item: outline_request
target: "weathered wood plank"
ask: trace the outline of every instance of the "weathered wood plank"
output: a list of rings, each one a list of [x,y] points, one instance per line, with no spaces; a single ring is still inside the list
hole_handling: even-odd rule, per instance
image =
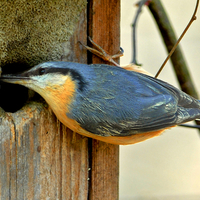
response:
[[[5,113],[0,110],[0,199],[11,200],[17,199],[21,200],[56,199],[87,199],[88,193],[88,138],[79,135],[74,133],[59,122],[49,108],[45,103],[37,103],[31,102],[15,113]],[[86,30],[87,26],[86,13],[86,0],[80,0],[75,3],[72,1],[66,1],[64,5],[68,4],[68,8],[72,2],[72,7],[76,8],[77,13],[73,10],[66,11],[66,13],[71,12],[74,16],[68,19],[72,19],[80,17],[80,20],[69,21],[65,23],[58,20],[59,26],[63,25],[64,29],[70,26],[68,33],[65,37],[67,41],[60,40],[58,55],[53,53],[54,56],[63,60],[87,63],[87,58],[86,51],[81,48],[77,42],[79,40],[86,42]],[[38,47],[34,50],[42,52],[33,52],[33,55],[40,54],[39,60],[44,54],[43,48],[50,45],[45,43]],[[57,46],[50,46],[54,49],[48,49],[47,52],[57,52]],[[30,63],[36,62],[35,57],[29,52],[30,59],[34,59]],[[44,60],[51,59],[55,59],[47,54]],[[25,10],[29,9],[29,4],[23,4]],[[36,16],[32,15],[33,19],[29,18],[31,24],[34,21]],[[50,10],[54,7],[47,6],[45,9]],[[18,49],[25,44],[19,43]],[[55,35],[57,40],[57,33],[51,35]],[[58,15],[51,15],[52,18]],[[22,33],[25,30],[20,30],[21,26],[19,29]],[[20,57],[15,59],[20,61]],[[0,98],[5,98],[2,94]],[[59,2],[54,3],[58,6]],[[20,22],[25,20],[21,18]],[[58,39],[55,44],[58,45]],[[30,47],[31,51],[35,49]],[[11,58],[12,60],[12,54],[9,54]],[[55,26],[52,31],[56,30]],[[49,4],[53,4],[50,0]],[[8,61],[4,60],[5,64]],[[83,10],[84,3],[85,6]]]
[[[7,127],[0,129],[1,142],[0,143],[0,150],[1,154],[0,161],[0,170],[1,174],[0,179],[0,183],[1,199],[8,199],[30,199],[87,199],[88,177],[88,139],[72,132],[58,121],[56,119],[51,110],[46,108],[41,104],[29,104],[28,106],[14,114],[9,114],[8,117],[4,118],[2,126]]]
[[[90,189],[88,192],[88,138],[79,135],[71,131],[60,123],[46,104],[33,102],[28,104],[20,110],[15,113],[6,113],[0,112],[0,195],[1,199],[54,199],[87,199],[89,194],[89,199],[118,199],[119,147],[94,140],[92,142],[90,155],[91,161],[91,170]],[[107,1],[109,0],[99,1],[90,1],[91,10],[89,34],[100,45],[111,54],[119,51],[119,0],[115,1]],[[86,51],[81,48],[77,42],[79,40],[86,43],[86,10],[83,10],[82,15],[73,32],[73,35],[69,41],[62,43],[62,48],[59,47],[59,56],[50,51],[57,59],[60,55],[61,60],[74,61],[84,63],[86,62]],[[42,57],[44,55],[42,50],[45,45],[45,42],[42,47],[37,46],[36,51],[41,50]],[[31,57],[32,53],[28,52],[30,63],[36,62]],[[97,58],[93,56],[93,62],[98,63],[102,62]],[[20,58],[16,57],[17,62],[21,60],[23,52],[20,52]],[[24,48],[23,42],[18,44],[19,50],[21,44]],[[9,60],[12,60],[12,54],[9,54]],[[38,54],[39,52],[34,52],[33,55]],[[50,58],[48,54],[45,60]],[[62,25],[67,27],[67,23]],[[5,64],[8,61],[4,60]],[[60,50],[63,49],[62,54]]]
[[[95,140],[92,140],[92,144],[91,149],[92,151],[90,155],[91,159],[91,175],[89,197],[90,200],[105,199],[112,199],[110,200],[118,199],[118,189],[119,167],[119,146],[109,144]],[[89,31],[88,29],[89,34],[96,43],[103,47],[103,49],[112,54],[116,54],[119,50],[120,38],[120,0],[91,0],[89,6]],[[101,63],[105,62],[94,56],[92,56],[92,63]]]

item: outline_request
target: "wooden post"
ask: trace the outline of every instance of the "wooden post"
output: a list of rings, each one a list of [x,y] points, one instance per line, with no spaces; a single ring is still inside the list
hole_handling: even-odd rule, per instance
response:
[[[118,199],[119,147],[87,138],[73,132],[59,122],[47,104],[40,100],[36,97],[37,101],[31,101],[25,102],[25,106],[15,112],[4,112],[0,107],[0,199],[20,200],[53,199],[63,200],[68,199],[91,199],[89,200],[98,199]],[[83,63],[87,63],[87,55],[85,50],[78,43],[79,40],[86,44],[87,33],[86,0],[70,1],[66,0],[54,1],[40,1],[34,4],[26,3],[21,0],[8,2],[4,1],[0,2],[0,7],[3,8],[0,17],[2,20],[0,32],[4,33],[1,38],[2,44],[0,51],[1,59],[1,66],[9,72],[8,65],[16,62],[16,67],[25,62],[29,67],[44,61],[53,60],[58,60],[71,61]],[[119,49],[119,0],[115,1],[90,1],[88,11],[90,14],[88,22],[89,33],[95,41],[112,54],[116,53]],[[0,98],[6,98],[8,94],[13,92],[11,86],[7,92],[0,91]],[[17,95],[12,98],[12,105],[17,104]],[[94,57],[93,62],[101,62],[99,59]]]
[[[119,146],[109,144],[95,140],[90,141],[92,154],[90,155],[91,163],[90,162],[91,170],[91,176],[90,187],[89,200],[103,199],[107,199],[112,200],[118,199],[118,194],[119,164]],[[94,41],[101,46],[105,50],[111,54],[115,54],[119,51],[120,43],[120,0],[90,0],[88,8],[89,15],[88,26],[88,32]],[[105,62],[92,54],[92,63],[103,63]]]
[[[7,112],[0,110],[0,199],[5,200],[44,200],[48,199],[53,200],[80,199],[85,200],[88,196],[88,138],[82,136],[78,134],[74,133],[59,122],[47,104],[40,100],[41,104],[33,101],[27,103],[24,107],[13,113]],[[22,0],[8,2],[4,1],[0,2],[1,11],[0,16],[2,21],[0,31],[2,33],[0,54],[1,56],[1,65],[9,74],[9,64],[16,63],[14,67],[20,67],[20,63],[26,62],[26,65],[31,66],[49,60],[58,60],[73,61],[83,63],[87,63],[87,56],[86,51],[82,49],[78,43],[78,39],[85,43],[87,40],[87,0],[69,1],[65,0],[55,1],[42,0],[34,3]],[[14,93],[11,88],[5,92],[0,94],[0,98],[7,98],[7,94]],[[12,105],[17,104],[19,93],[10,100]]]

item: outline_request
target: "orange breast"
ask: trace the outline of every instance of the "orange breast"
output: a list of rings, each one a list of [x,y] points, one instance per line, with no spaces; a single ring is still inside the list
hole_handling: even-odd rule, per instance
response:
[[[68,118],[66,115],[66,113],[68,113],[70,109],[70,105],[72,101],[73,101],[75,97],[76,85],[74,81],[72,80],[70,76],[69,75],[64,84],[60,85],[54,85],[54,87],[46,87],[45,90],[45,97],[43,93],[43,96],[52,109],[55,114],[60,121],[65,125],[71,129],[74,130],[78,123],[73,120]]]

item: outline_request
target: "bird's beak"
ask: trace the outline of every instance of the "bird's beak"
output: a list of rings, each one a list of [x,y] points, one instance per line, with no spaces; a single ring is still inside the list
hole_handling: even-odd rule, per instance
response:
[[[25,73],[21,73],[23,74],[11,74],[3,75],[0,77],[0,81],[6,82],[9,83],[17,84],[26,85],[30,79],[30,77],[27,77]]]

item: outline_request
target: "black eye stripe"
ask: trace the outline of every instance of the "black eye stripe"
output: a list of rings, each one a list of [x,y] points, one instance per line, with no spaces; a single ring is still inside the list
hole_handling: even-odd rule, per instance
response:
[[[51,67],[41,68],[40,68],[36,70],[31,73],[32,76],[39,76],[37,75],[41,76],[45,74],[55,73],[56,74],[61,74],[65,75],[70,74],[73,80],[76,80],[78,84],[79,88],[79,90],[83,91],[84,90],[86,85],[87,85],[84,79],[79,72],[73,69],[65,68],[57,68],[53,67],[49,66]]]
[[[42,75],[50,73],[58,73],[66,75],[67,74],[70,72],[70,69],[62,68],[54,68],[49,67],[45,68],[40,68],[32,72],[33,77],[34,75],[38,76],[36,75]]]
[[[40,68],[38,71],[38,75],[42,75],[45,74],[46,71],[45,68]]]
[[[45,69],[45,74],[50,73],[57,73],[64,74],[64,75],[68,74],[71,70],[67,68],[56,68],[51,67],[47,68],[43,68]]]
[[[55,68],[47,67],[48,68],[42,68],[36,69],[36,70],[31,72],[32,77],[33,76],[37,76],[40,75],[38,76],[42,75],[41,76],[45,74],[54,73],[68,74],[70,70],[68,69],[59,68]]]

